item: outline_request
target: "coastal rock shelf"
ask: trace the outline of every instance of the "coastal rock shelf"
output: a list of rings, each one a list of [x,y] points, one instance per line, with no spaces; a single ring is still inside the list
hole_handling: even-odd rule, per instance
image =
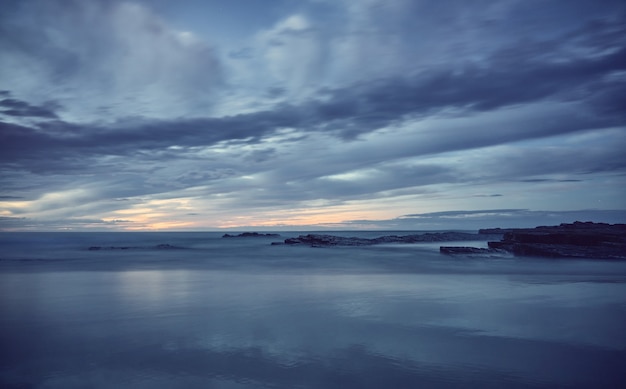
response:
[[[557,226],[541,226],[533,228],[507,229],[480,229],[479,234],[502,234],[502,240],[488,242],[489,249],[468,247],[440,247],[440,252],[444,254],[470,254],[507,252],[519,256],[530,256],[562,258],[626,259],[626,224],[613,224],[586,222],[575,222],[570,224],[564,223]]]
[[[439,242],[450,241],[464,241],[479,240],[486,241],[493,238],[495,235],[487,234],[483,234],[455,232],[442,232],[440,233],[427,233],[402,236],[392,235],[369,239],[368,238],[348,237],[320,234],[315,234],[301,235],[295,238],[289,238],[284,240],[284,242],[275,242],[271,244],[276,245],[285,244],[288,245],[307,245],[313,247],[352,246],[364,246],[380,244],[399,243]]]
[[[488,242],[489,248],[508,251],[515,255],[569,258],[626,259],[626,224],[613,224],[586,222],[576,222],[569,224],[564,223],[557,226],[544,226],[528,229],[498,229],[480,230],[481,233],[495,233],[499,231],[503,233],[503,237],[501,241]]]

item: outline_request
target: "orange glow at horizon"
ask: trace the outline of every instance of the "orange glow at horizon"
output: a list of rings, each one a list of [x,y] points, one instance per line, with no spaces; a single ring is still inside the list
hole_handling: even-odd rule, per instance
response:
[[[323,200],[319,200],[296,204],[287,204],[296,206],[277,209],[261,207],[247,210],[234,208],[232,201],[228,200],[187,197],[164,199],[149,199],[110,212],[85,216],[84,222],[79,219],[58,220],[44,219],[54,221],[54,229],[78,230],[83,229],[134,231],[198,230],[244,228],[271,228],[275,229],[299,227],[308,227],[357,226],[359,220],[368,220],[366,227],[371,227],[376,220],[388,220],[402,215],[403,208],[412,210],[416,199],[408,197],[398,196],[383,202],[368,200],[355,200],[338,204]],[[1,216],[15,217],[8,208]],[[12,205],[27,205],[17,202],[3,202]],[[28,213],[20,214],[27,219],[32,216]],[[32,227],[22,226],[15,229],[32,229]]]
[[[389,213],[382,211],[377,211],[367,214],[361,209],[354,209],[348,205],[326,208],[298,209],[277,211],[272,213],[266,211],[244,215],[231,216],[225,215],[204,217],[200,220],[185,217],[175,216],[167,212],[157,212],[147,207],[117,211],[116,215],[124,215],[129,222],[117,225],[122,229],[129,231],[154,230],[206,229],[211,228],[265,227],[298,226],[308,226],[330,224],[340,224],[349,220],[371,219],[374,217],[389,218]],[[110,219],[112,221],[119,218],[115,217]],[[206,224],[209,220],[212,224]]]
[[[127,231],[191,230],[246,228],[271,228],[278,229],[282,227],[315,226],[325,227],[344,224],[354,226],[355,221],[366,220],[372,222],[392,219],[402,215],[403,208],[414,211],[415,199],[410,196],[397,196],[392,201],[382,202],[367,200],[357,200],[336,204],[330,204],[326,201],[317,201],[301,204],[294,208],[275,209],[259,208],[251,210],[245,214],[234,208],[229,201],[224,202],[195,197],[148,200],[129,208],[117,210],[111,214],[99,216],[106,221],[125,220],[125,223],[116,224],[116,228]]]
[[[388,218],[396,216],[383,211],[373,211],[367,214],[361,209],[351,209],[351,206],[335,206],[337,207],[306,209],[297,209],[277,212],[278,216],[273,215],[269,216],[267,212],[260,213],[255,215],[245,216],[240,216],[220,222],[215,227],[222,228],[253,227],[308,226],[330,224],[339,224],[344,223],[350,220],[357,220],[366,219],[370,220],[378,218]]]

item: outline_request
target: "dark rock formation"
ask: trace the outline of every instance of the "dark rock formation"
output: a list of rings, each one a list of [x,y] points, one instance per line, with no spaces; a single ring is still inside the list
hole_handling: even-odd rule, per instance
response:
[[[626,259],[626,224],[614,224],[583,222],[577,222],[570,224],[561,224],[557,226],[542,226],[526,229],[505,229],[501,241],[488,242],[489,248],[505,250],[516,255],[568,258]],[[493,231],[494,229],[480,231]]]
[[[222,236],[222,238],[227,238],[258,237],[280,237],[280,234],[272,233],[262,234],[264,233],[250,232],[245,232],[237,235],[232,235],[227,233]]]
[[[354,237],[344,237],[331,235],[317,234],[300,235],[296,238],[291,238],[285,239],[284,244],[291,245],[307,245],[313,247],[352,246],[363,246],[390,243],[411,243],[428,242],[451,241],[484,240],[494,239],[494,235],[487,235],[471,233],[455,232],[442,232],[440,233],[429,233],[400,236],[395,235],[383,236],[371,239]],[[271,244],[282,244],[279,242],[275,242]]]
[[[316,247],[343,246],[360,246],[373,244],[370,239],[351,237],[342,237],[330,235],[314,234],[310,234],[306,235],[301,235],[296,238],[291,238],[285,239],[284,244],[291,245],[297,245],[301,244]]]

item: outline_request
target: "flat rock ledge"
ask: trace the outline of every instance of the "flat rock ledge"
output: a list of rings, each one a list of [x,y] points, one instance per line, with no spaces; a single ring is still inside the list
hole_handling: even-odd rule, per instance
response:
[[[505,230],[502,240],[495,242],[487,242],[490,248],[507,250],[515,255],[566,258],[626,259],[626,224],[613,224],[586,222],[575,222],[570,224],[564,223],[557,226],[541,226],[530,229],[513,229]]]
[[[289,238],[284,240],[284,242],[273,242],[272,245],[305,245],[313,247],[355,246],[365,246],[381,244],[400,243],[437,242],[452,241],[460,241],[479,240],[486,241],[494,238],[494,235],[489,235],[472,233],[454,232],[442,232],[440,233],[429,233],[409,235],[404,236],[392,235],[369,239],[368,238],[348,237],[320,234],[315,234],[301,235],[295,238]]]
[[[564,223],[557,226],[542,226],[524,229],[488,229],[478,230],[483,234],[502,234],[501,241],[488,241],[489,249],[440,247],[440,252],[447,254],[462,254],[475,253],[479,250],[489,253],[493,250],[505,251],[517,256],[529,256],[561,258],[626,259],[626,224],[613,224],[586,222],[578,221],[570,224]]]

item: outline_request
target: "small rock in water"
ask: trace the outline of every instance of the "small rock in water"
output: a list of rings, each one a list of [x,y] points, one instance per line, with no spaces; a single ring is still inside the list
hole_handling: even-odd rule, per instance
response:
[[[272,233],[266,233],[266,234],[254,232],[245,232],[237,235],[232,235],[227,233],[222,236],[222,238],[236,238],[255,237],[280,237],[280,234]]]

